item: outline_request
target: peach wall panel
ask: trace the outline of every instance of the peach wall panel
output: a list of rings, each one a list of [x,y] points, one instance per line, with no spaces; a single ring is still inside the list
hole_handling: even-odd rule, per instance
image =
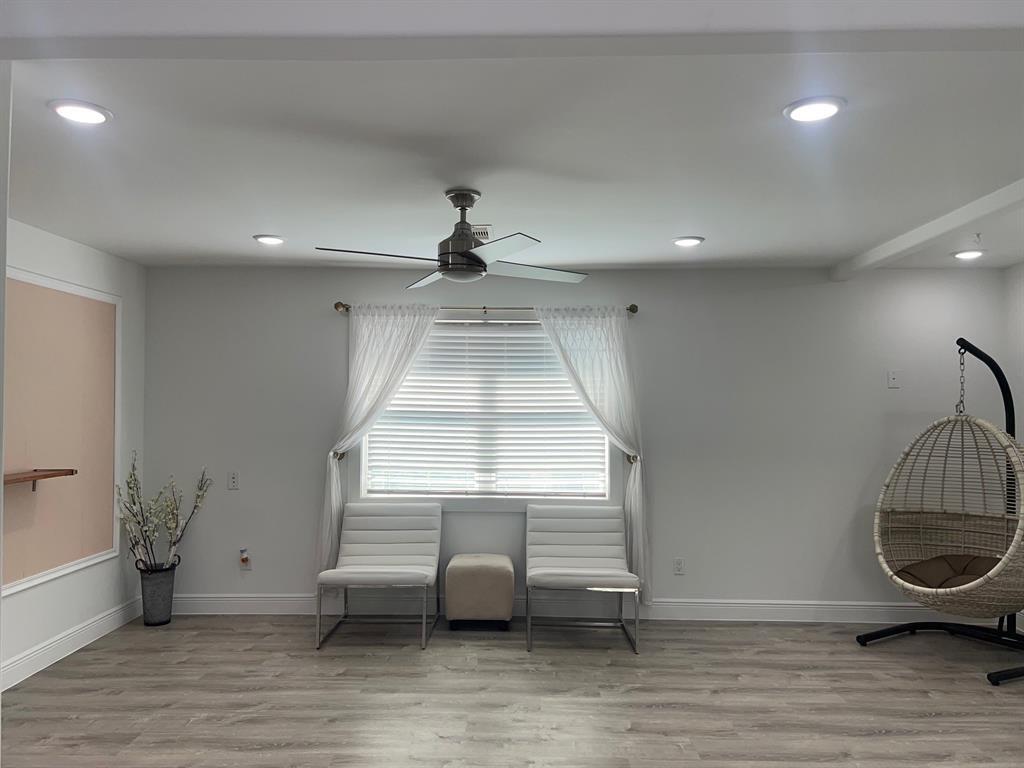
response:
[[[37,468],[66,467],[78,469],[78,476],[41,481],[34,493],[29,484],[5,486],[3,584],[8,584],[111,549],[113,532],[117,316],[115,304],[8,277],[7,290],[5,367],[5,473]]]

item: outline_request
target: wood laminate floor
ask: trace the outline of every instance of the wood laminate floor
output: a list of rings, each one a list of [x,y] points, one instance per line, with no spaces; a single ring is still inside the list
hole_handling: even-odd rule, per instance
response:
[[[178,617],[166,628],[145,628],[137,620],[2,694],[2,768],[102,768],[403,766],[465,768],[477,766],[739,768],[754,766],[974,766],[1020,768],[1024,763],[1024,681],[993,688],[984,680],[983,671],[1023,663],[1020,654],[942,635],[897,639],[862,649],[853,642],[854,626],[656,622],[643,625],[643,655],[633,656],[620,632],[538,629],[534,653],[525,653],[523,632],[450,633],[440,623],[426,652],[418,650],[416,627],[357,625],[338,631],[319,653],[312,648],[311,617]]]

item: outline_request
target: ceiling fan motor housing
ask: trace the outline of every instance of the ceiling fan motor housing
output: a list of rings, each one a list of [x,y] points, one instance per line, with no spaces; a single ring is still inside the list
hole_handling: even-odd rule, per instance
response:
[[[456,208],[460,210],[460,221],[456,223],[452,234],[438,244],[438,271],[447,279],[458,282],[470,282],[482,278],[487,272],[486,262],[470,253],[472,249],[484,245],[484,242],[473,235],[472,226],[466,219],[466,210],[472,207],[481,194],[477,191],[466,189],[453,189],[446,192],[446,196]]]

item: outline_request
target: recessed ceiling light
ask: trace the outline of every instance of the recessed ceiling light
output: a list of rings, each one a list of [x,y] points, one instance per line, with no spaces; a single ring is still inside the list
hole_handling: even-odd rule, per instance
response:
[[[263,245],[270,246],[276,246],[284,243],[284,239],[280,236],[269,234],[257,234],[252,236],[254,240]]]
[[[984,254],[982,247],[982,238],[981,233],[975,233],[973,246],[969,248],[957,251],[953,253],[954,258],[961,260],[968,261],[976,259],[980,257]]]
[[[845,99],[833,96],[821,96],[802,99],[788,105],[783,109],[783,114],[790,119],[799,122],[814,122],[831,118],[847,105]]]
[[[674,240],[674,244],[680,247],[687,248],[691,248],[699,245],[705,241],[705,238],[700,236],[683,236]]]
[[[72,122],[91,125],[101,124],[112,118],[113,114],[108,110],[98,105],[83,101],[68,99],[61,99],[48,102],[48,106],[61,117]]]

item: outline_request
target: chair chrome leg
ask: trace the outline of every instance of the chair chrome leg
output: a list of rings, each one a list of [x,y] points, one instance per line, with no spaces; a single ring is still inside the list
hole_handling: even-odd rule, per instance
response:
[[[321,646],[321,613],[322,591],[322,585],[318,585],[317,588],[316,601],[315,624],[316,638],[315,647],[318,651]]]
[[[342,588],[344,604],[341,617],[323,634],[322,598],[325,585],[318,585],[316,596],[316,631],[317,635],[316,648],[320,648],[342,624],[351,623],[363,623],[380,624],[395,623],[421,625],[421,649],[425,649],[428,641],[439,618],[439,613],[434,615],[433,620],[428,623],[427,609],[429,594],[429,585],[423,585],[423,594],[422,611],[420,617],[390,618],[364,617],[351,617],[349,608],[350,592],[348,587]],[[410,588],[414,585],[397,585],[401,588]],[[337,588],[328,586],[332,589]]]
[[[639,654],[640,636],[639,637],[640,605],[640,593],[638,589],[634,593],[634,637],[633,648],[635,654]]]
[[[634,652],[639,655],[639,591],[634,589],[634,629],[631,633],[625,622],[623,611],[623,593],[619,592],[619,617],[618,626],[622,629]]]
[[[528,652],[532,651],[532,603],[531,598],[532,588],[528,586],[526,592],[526,622],[527,650]]]
[[[425,650],[427,639],[427,613],[428,591],[428,586],[425,585],[423,589],[422,614],[421,623],[421,650]]]
[[[348,609],[347,605],[348,597],[348,590],[346,586],[345,591],[345,605],[343,609],[343,615],[339,617],[335,623],[324,633],[322,627],[323,623],[322,604],[323,593],[325,588],[324,585],[318,585],[316,595],[316,649],[320,649],[325,641],[332,636],[335,631],[339,628],[348,616]]]

